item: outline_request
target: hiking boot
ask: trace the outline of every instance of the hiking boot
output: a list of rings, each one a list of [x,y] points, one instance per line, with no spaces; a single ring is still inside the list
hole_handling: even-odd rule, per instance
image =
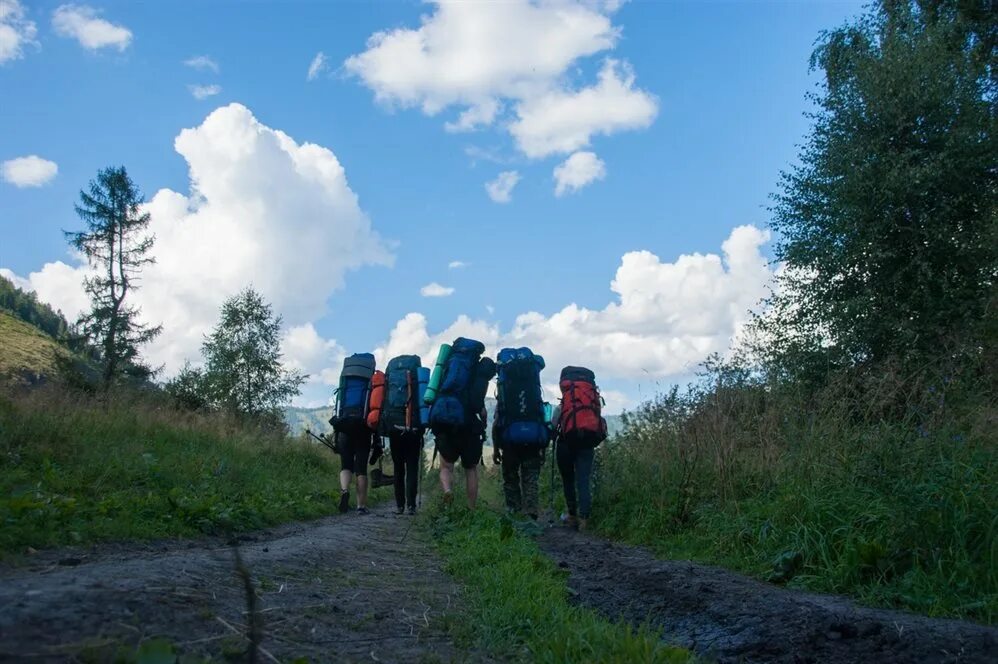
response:
[[[578,531],[582,532],[588,530],[588,518],[578,518],[577,523],[577,527]]]
[[[442,497],[442,501],[445,506],[450,506],[453,502],[453,493],[447,490]]]
[[[579,529],[579,521],[576,515],[568,515],[564,517],[563,521],[566,526],[572,529]]]
[[[356,510],[358,515],[363,515],[368,514],[369,511],[367,507],[358,506]]]
[[[349,491],[342,491],[339,502],[339,513],[346,513],[349,509],[349,500],[350,496]]]
[[[404,506],[397,506],[396,511],[396,515],[400,515],[404,514],[405,509]]]
[[[415,515],[416,513],[416,508],[415,506],[412,506],[408,507],[408,514],[411,515]]]

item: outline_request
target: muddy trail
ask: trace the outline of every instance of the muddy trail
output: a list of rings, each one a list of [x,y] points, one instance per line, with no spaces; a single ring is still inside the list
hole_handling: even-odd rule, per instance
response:
[[[939,663],[948,662],[998,663],[998,629],[960,621],[932,619],[900,612],[862,608],[843,598],[784,589],[722,569],[681,561],[663,561],[641,548],[611,543],[562,528],[549,529],[538,539],[543,551],[569,572],[568,584],[575,602],[595,609],[605,616],[660,630],[664,641],[689,648],[709,661],[810,663],[883,662]]]
[[[350,514],[239,537],[238,550],[255,589],[259,639],[258,661],[288,661],[303,657],[311,661],[444,662],[484,658],[455,647],[447,628],[461,615],[460,588],[442,569],[418,527],[405,532],[413,517],[397,516],[386,506],[365,515]],[[135,653],[139,645],[157,637],[168,641],[176,653],[202,658],[245,661],[250,624],[245,580],[235,563],[232,543],[220,540],[100,547],[93,552],[67,551],[36,554],[28,566],[0,568],[0,661],[114,661],[117,652]]]

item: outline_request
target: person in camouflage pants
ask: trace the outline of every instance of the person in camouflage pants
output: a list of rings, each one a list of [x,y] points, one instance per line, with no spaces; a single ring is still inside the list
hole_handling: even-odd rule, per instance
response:
[[[539,478],[544,459],[544,447],[532,445],[504,445],[501,441],[496,439],[497,429],[493,427],[493,442],[494,446],[493,461],[502,467],[503,484],[506,507],[511,512],[524,513],[536,521],[539,514]]]

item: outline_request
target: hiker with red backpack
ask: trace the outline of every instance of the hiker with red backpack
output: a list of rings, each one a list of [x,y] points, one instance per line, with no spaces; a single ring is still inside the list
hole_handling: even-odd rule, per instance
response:
[[[481,357],[486,349],[481,342],[458,337],[451,345],[443,344],[427,386],[424,402],[430,404],[429,423],[434,435],[436,449],[442,457],[440,477],[445,503],[451,503],[455,466],[459,460],[465,474],[468,509],[475,509],[478,491],[478,477],[477,468],[481,460],[487,424],[487,414],[484,403],[489,383],[495,374],[495,364],[491,359]]]
[[[367,468],[372,452],[380,446],[380,439],[372,433],[368,425],[370,399],[372,395],[372,379],[377,384],[374,355],[368,353],[358,353],[345,358],[336,394],[334,413],[329,421],[335,431],[335,446],[341,460],[339,512],[344,513],[349,510],[350,489],[354,476],[356,476],[357,499],[357,513],[367,514],[368,480]]]
[[[540,381],[540,371],[545,367],[543,358],[527,348],[505,348],[498,353],[497,407],[493,427],[493,461],[502,467],[503,485],[506,508],[511,513],[523,513],[535,520],[539,517],[539,477],[550,435]]]
[[[567,525],[583,530],[587,528],[591,511],[592,495],[591,482],[595,449],[607,436],[607,424],[601,413],[603,402],[592,371],[586,368],[569,366],[562,369],[559,385],[562,395],[560,404],[556,411],[556,461],[562,478],[567,511]]]
[[[414,355],[401,355],[390,360],[385,371],[385,397],[376,423],[369,422],[376,431],[389,438],[389,446],[394,468],[394,490],[397,514],[403,514],[407,508],[410,515],[415,515],[421,454],[423,449],[425,429],[423,399],[430,372],[421,366],[420,356]]]

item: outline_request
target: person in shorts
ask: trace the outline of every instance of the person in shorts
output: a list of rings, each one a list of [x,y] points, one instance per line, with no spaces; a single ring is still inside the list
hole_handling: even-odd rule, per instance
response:
[[[448,504],[454,499],[452,494],[455,466],[460,460],[465,475],[467,499],[469,509],[475,509],[478,492],[478,466],[482,458],[484,438],[487,422],[487,413],[484,407],[470,425],[445,432],[435,433],[436,447],[442,458],[440,476],[444,502]]]
[[[372,433],[353,434],[337,433],[337,443],[341,464],[340,481],[341,493],[339,503],[339,512],[344,513],[349,511],[350,487],[355,475],[356,477],[357,499],[357,512],[362,515],[367,513],[368,484],[367,469],[373,445],[380,443]]]

